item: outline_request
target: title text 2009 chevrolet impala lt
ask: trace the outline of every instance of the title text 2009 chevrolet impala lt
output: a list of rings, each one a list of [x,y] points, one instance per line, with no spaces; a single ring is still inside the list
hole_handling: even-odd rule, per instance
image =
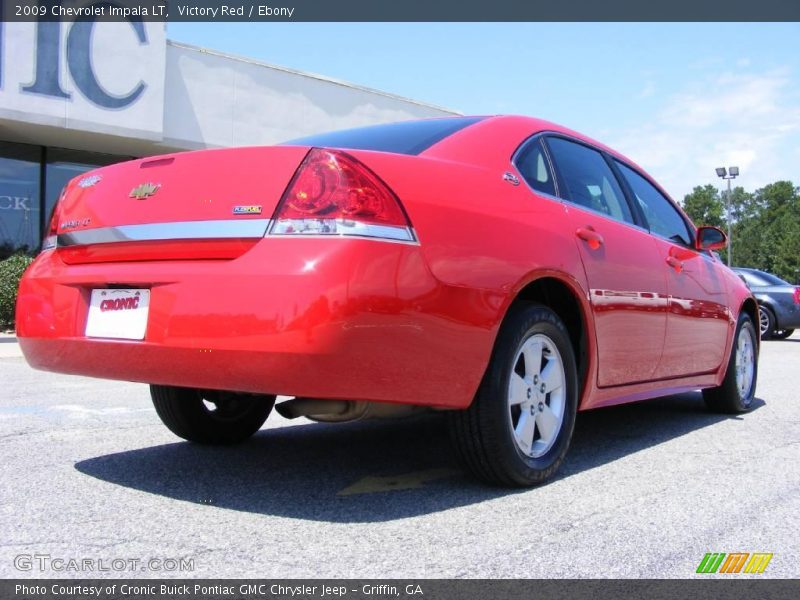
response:
[[[262,426],[279,394],[295,397],[275,407],[283,416],[332,421],[395,415],[421,408],[446,411],[452,438],[465,465],[482,480],[503,485],[530,485],[549,479],[566,457],[577,411],[701,388],[710,408],[727,412],[748,411],[755,393],[759,341],[757,304],[746,286],[711,252],[726,245],[719,229],[696,226],[643,170],[613,150],[565,128],[529,117],[499,116],[419,120],[316,135],[277,146],[203,151],[142,159],[99,169],[69,182],[56,206],[43,249],[20,283],[16,329],[27,361],[40,369],[149,383],[156,411],[174,434],[202,444],[244,441]]]

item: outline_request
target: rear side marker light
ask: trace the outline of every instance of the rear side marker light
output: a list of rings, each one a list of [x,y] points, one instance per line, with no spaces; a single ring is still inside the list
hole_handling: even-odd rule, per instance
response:
[[[793,301],[794,299],[794,304],[800,304],[800,287],[796,287],[794,290]]]
[[[416,241],[411,225],[397,197],[373,172],[355,158],[344,152],[313,148],[298,169],[277,208],[269,234],[278,235],[353,236],[412,242]]]

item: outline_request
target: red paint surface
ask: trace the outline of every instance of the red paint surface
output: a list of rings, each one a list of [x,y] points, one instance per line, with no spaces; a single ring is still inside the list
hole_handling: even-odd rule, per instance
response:
[[[579,135],[549,123],[521,117],[490,118],[457,133],[417,157],[348,150],[380,177],[399,199],[419,240],[419,245],[360,239],[277,237],[249,240],[138,242],[64,248],[42,253],[22,278],[18,302],[17,331],[25,357],[35,368],[141,382],[324,398],[373,400],[463,408],[471,402],[488,362],[498,330],[512,302],[525,286],[542,278],[556,278],[571,291],[581,309],[587,350],[581,409],[716,385],[724,374],[735,322],[750,291],[712,255],[678,247],[643,231],[503,181],[514,151],[529,136],[544,129]],[[102,181],[87,189],[69,188],[59,221],[91,219],[89,228],[129,224],[270,217],[308,148],[270,147],[177,154],[159,162],[149,159],[99,169]],[[90,340],[83,336],[91,289],[106,287],[151,288],[150,311],[145,341]],[[161,184],[158,193],[144,201],[127,197],[133,187],[145,182]],[[233,205],[262,205],[263,215],[231,215]]]

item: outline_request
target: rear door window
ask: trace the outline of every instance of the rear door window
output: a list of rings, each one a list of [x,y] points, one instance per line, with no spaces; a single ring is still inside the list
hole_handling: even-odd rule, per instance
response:
[[[582,144],[557,137],[548,137],[547,144],[559,178],[559,195],[564,199],[582,207],[607,216],[618,221],[633,223],[632,213],[622,190],[612,170],[600,152]]]

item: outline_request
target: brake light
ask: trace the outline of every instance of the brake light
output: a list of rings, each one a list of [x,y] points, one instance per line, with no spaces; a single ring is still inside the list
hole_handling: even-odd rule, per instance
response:
[[[60,212],[61,200],[64,195],[63,190],[58,200],[52,209],[48,227],[42,245],[42,251],[51,250],[57,248],[57,236],[58,224],[60,217]]]
[[[409,221],[397,197],[373,172],[355,158],[341,151],[313,148],[300,166],[278,205],[269,234],[277,235],[346,235],[408,241],[416,241]]]
[[[794,299],[794,304],[800,304],[800,287],[796,287],[794,290],[793,301]]]

